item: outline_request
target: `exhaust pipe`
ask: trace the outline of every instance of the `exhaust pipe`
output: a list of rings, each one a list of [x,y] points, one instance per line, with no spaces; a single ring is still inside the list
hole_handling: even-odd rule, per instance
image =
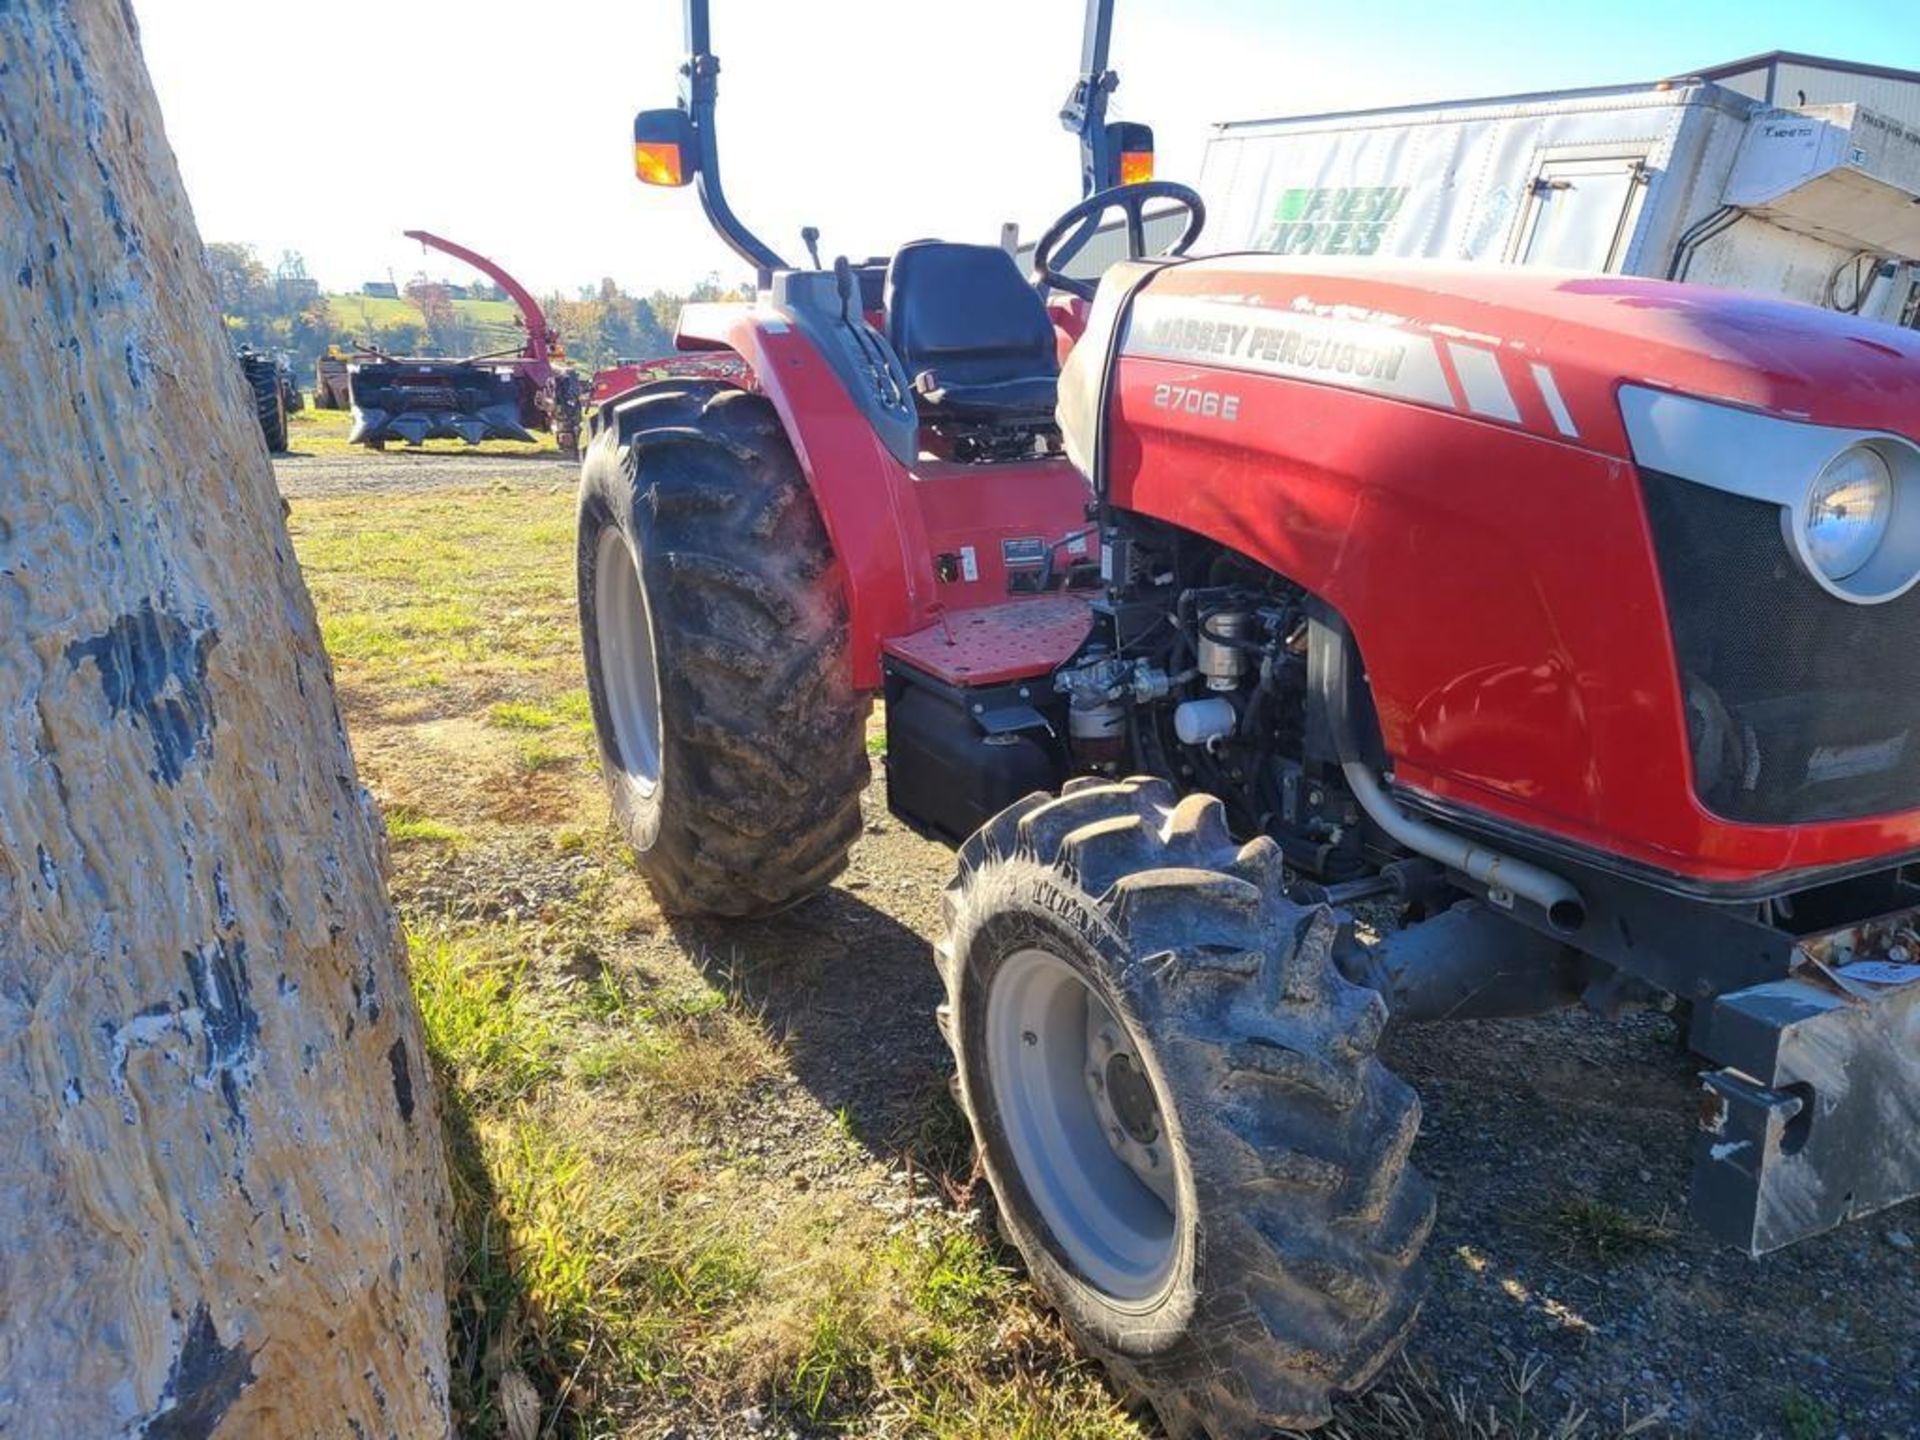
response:
[[[1494,891],[1505,891],[1533,902],[1544,911],[1551,927],[1561,935],[1573,935],[1585,924],[1586,904],[1573,886],[1560,877],[1520,859],[1485,848],[1450,831],[1411,816],[1398,807],[1365,764],[1351,760],[1343,763],[1343,775],[1360,806],[1389,836],[1410,849],[1481,882]]]

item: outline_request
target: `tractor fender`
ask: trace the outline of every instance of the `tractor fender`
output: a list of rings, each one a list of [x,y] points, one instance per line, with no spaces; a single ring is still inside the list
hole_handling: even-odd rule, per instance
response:
[[[711,303],[686,306],[675,342],[683,350],[731,350],[747,364],[760,392],[772,403],[804,475],[845,576],[854,683],[861,692],[880,688],[882,641],[932,622],[937,595],[930,548],[912,475],[851,396],[839,373],[802,326],[780,310],[760,305]]]

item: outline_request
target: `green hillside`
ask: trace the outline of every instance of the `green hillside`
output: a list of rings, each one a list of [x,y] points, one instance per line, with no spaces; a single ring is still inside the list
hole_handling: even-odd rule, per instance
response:
[[[329,294],[325,297],[335,331],[349,332],[357,339],[388,330],[396,324],[411,324],[424,327],[424,315],[410,300],[370,297],[358,294]],[[454,313],[485,338],[485,343],[499,349],[517,343],[522,335],[517,309],[510,301],[470,300],[451,300]]]

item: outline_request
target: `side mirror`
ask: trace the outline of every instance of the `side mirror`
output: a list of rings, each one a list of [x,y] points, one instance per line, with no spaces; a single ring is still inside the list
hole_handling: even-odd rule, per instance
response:
[[[1104,178],[1105,186],[1139,184],[1152,180],[1154,172],[1154,141],[1152,128],[1144,123],[1122,121],[1109,123],[1106,128],[1109,154],[1114,157],[1113,162],[1117,173]]]
[[[634,121],[634,152],[637,177],[643,184],[676,187],[687,185],[700,168],[693,121],[683,109],[666,108],[639,112]]]

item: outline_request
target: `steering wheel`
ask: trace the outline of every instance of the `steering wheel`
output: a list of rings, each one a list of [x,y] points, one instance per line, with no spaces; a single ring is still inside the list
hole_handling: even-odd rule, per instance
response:
[[[1205,225],[1205,205],[1199,193],[1184,183],[1156,180],[1112,187],[1088,196],[1062,214],[1039,239],[1034,250],[1030,280],[1043,296],[1050,287],[1092,301],[1098,281],[1065,275],[1060,268],[1071,262],[1096,234],[1101,220],[1109,210],[1120,210],[1125,217],[1129,259],[1147,258],[1145,235],[1145,203],[1157,199],[1171,199],[1188,212],[1186,227],[1174,243],[1156,253],[1162,255],[1185,256]]]

